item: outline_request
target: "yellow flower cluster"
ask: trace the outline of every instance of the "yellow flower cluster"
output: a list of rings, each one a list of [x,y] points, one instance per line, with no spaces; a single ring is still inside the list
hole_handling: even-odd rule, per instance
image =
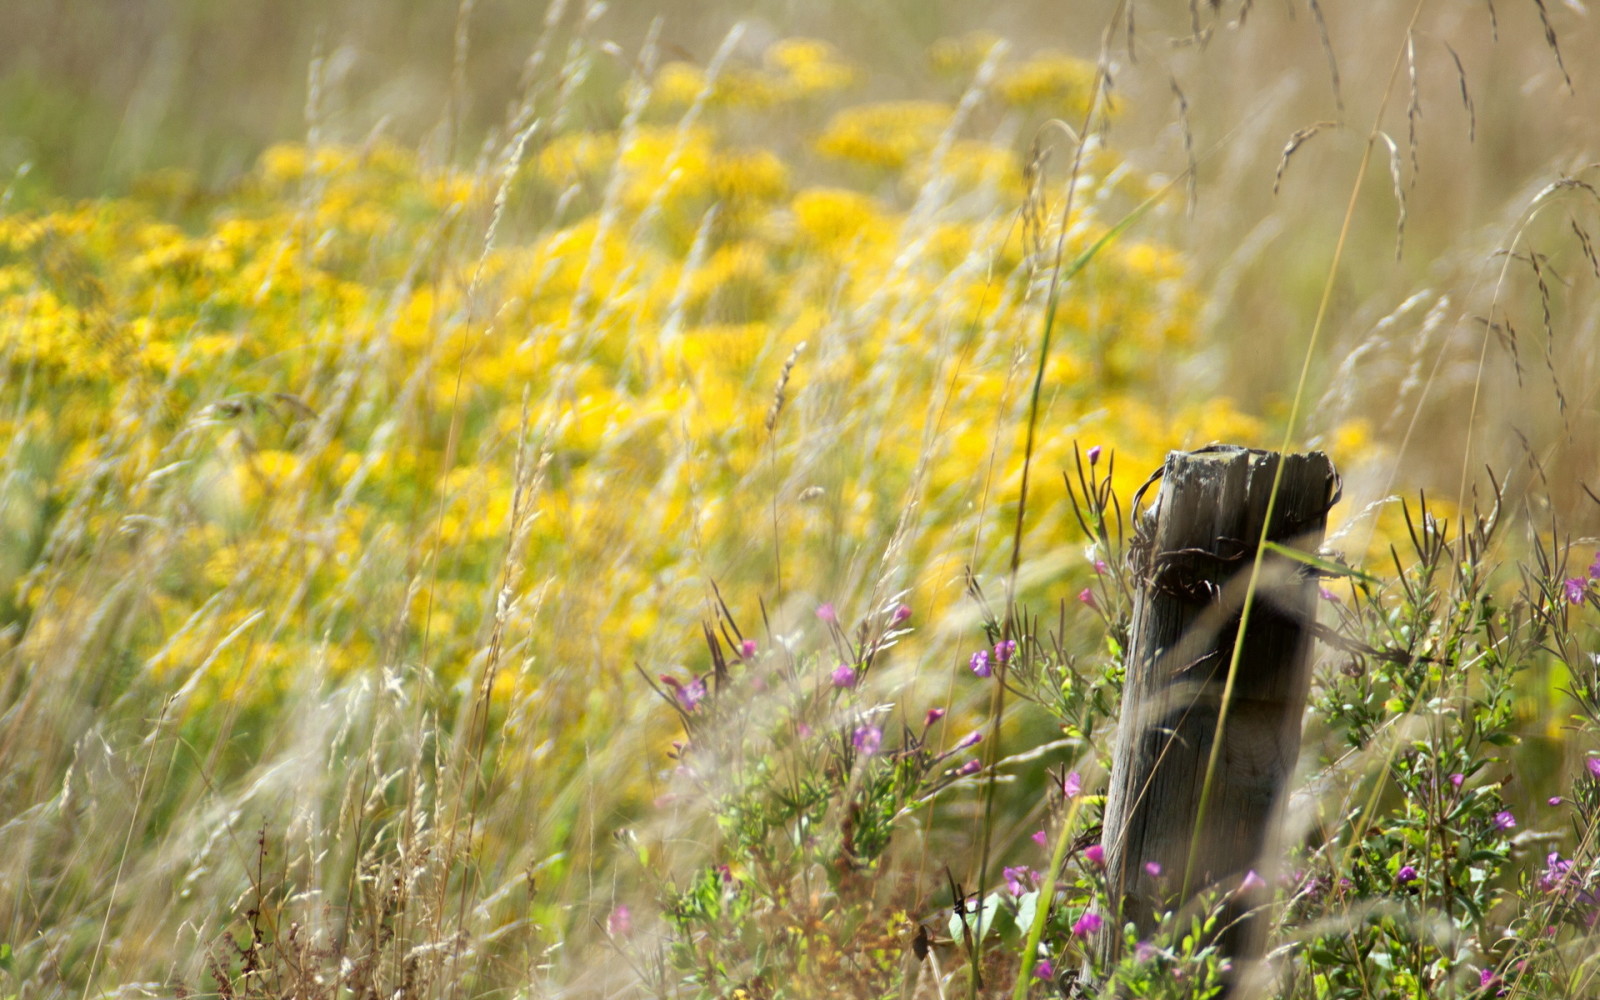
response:
[[[761,109],[826,96],[848,89],[859,78],[856,70],[841,60],[836,51],[825,42],[802,37],[778,41],[766,50],[763,67],[725,66],[710,75],[701,67],[682,61],[669,62],[658,71],[653,82],[653,97],[665,107],[684,107],[703,102],[717,108]]]
[[[655,78],[654,111],[628,126],[551,137],[516,169],[473,175],[425,166],[398,148],[271,148],[246,180],[179,219],[140,197],[34,208],[0,218],[0,320],[7,529],[19,541],[5,600],[28,614],[34,662],[83,648],[85,621],[102,631],[96,641],[197,706],[219,697],[265,698],[310,676],[422,662],[447,684],[483,668],[492,632],[502,635],[497,690],[598,712],[630,663],[672,664],[692,657],[712,580],[754,630],[764,600],[775,631],[798,629],[817,600],[847,608],[876,591],[909,589],[919,615],[960,605],[964,565],[982,573],[1003,563],[997,526],[1014,513],[1033,360],[1045,319],[1049,271],[1015,222],[1024,192],[1018,152],[964,132],[952,102],[846,107],[806,139],[824,161],[751,144],[739,110],[840,90],[857,74],[824,45],[783,42],[745,76],[669,66]],[[1259,444],[1262,425],[1221,399],[1187,399],[1173,391],[1174,355],[1190,342],[1198,301],[1180,258],[1157,243],[1123,237],[1063,288],[1043,389],[1027,552],[1046,561],[1077,550],[1059,483],[1076,443],[1116,449],[1118,484],[1126,496],[1169,449],[1222,439]],[[1083,100],[1081,75],[1059,61],[1031,61],[999,76],[1000,98],[1018,103]],[[837,167],[827,157],[870,164],[898,181],[865,189],[809,181]],[[1143,181],[1107,170],[1077,202],[1107,212]],[[1088,215],[1071,220],[1066,252],[1079,253],[1116,220]],[[711,110],[683,126],[661,109],[686,104]]]

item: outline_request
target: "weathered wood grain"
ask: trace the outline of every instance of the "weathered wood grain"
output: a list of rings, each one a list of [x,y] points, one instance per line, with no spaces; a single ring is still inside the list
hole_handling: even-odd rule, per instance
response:
[[[1251,869],[1270,878],[1278,813],[1297,755],[1307,682],[1308,623],[1314,618],[1318,584],[1304,565],[1270,552],[1264,559],[1203,816],[1202,797],[1249,577],[1267,512],[1278,454],[1241,448],[1215,447],[1167,456],[1156,505],[1139,516],[1139,538],[1133,556],[1138,582],[1127,677],[1107,804],[1104,834],[1110,899],[1121,911],[1107,926],[1103,956],[1114,958],[1122,947],[1120,928],[1131,920],[1147,936],[1164,908],[1180,907],[1213,886],[1233,892]],[[1327,456],[1315,453],[1286,457],[1268,540],[1314,553],[1322,539],[1328,510],[1337,495],[1337,477]],[[1249,892],[1235,892],[1227,904],[1223,948],[1239,962],[1258,954],[1264,927],[1246,914],[1259,900]],[[1149,861],[1160,865],[1160,876],[1150,874]]]

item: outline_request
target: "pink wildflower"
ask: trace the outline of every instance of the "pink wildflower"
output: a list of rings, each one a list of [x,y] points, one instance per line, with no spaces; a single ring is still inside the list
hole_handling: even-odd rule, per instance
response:
[[[1037,878],[1037,873],[1025,866],[1008,866],[1003,869],[1003,876],[1006,882],[1008,892],[1013,896],[1020,896],[1030,888],[1032,884]]]
[[[632,931],[631,912],[628,906],[624,904],[618,904],[608,916],[606,925],[607,933],[614,937],[626,936]]]
[[[989,653],[985,650],[980,650],[972,654],[969,663],[969,667],[975,675],[981,678],[989,678],[992,674],[992,669],[989,662]]]
[[[881,745],[882,739],[882,729],[872,725],[864,725],[855,729],[852,738],[854,748],[864,756],[871,756],[877,752]]]

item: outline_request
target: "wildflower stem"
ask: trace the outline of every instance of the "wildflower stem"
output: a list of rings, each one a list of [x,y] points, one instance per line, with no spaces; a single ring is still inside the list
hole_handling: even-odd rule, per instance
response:
[[[1019,967],[1012,993],[1013,1000],[1023,1000],[1027,996],[1030,974],[1054,897],[1054,889],[1065,859],[1082,799],[1075,796],[1069,800],[1067,812],[1057,833],[1048,867],[1038,889],[1039,897],[1028,932],[1027,940],[1019,958]]]

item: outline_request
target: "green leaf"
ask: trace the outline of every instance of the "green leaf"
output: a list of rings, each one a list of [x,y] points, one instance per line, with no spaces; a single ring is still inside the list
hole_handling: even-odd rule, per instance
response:
[[[1380,585],[1381,581],[1376,577],[1335,561],[1330,560],[1267,540],[1262,542],[1262,546],[1268,551],[1312,567],[1327,575],[1353,578],[1372,585]]]
[[[1019,928],[1031,927],[1037,907],[1039,894],[1038,889],[1024,894],[1019,898],[1015,922]]]
[[[1004,913],[1001,903],[1001,895],[999,891],[992,893],[983,900],[981,921],[974,927],[969,915],[966,926],[972,927],[975,944],[981,945],[986,936],[995,928],[997,919],[1002,917],[1009,921],[1009,914]],[[963,922],[961,915],[952,913],[949,925],[950,935],[953,940],[959,941],[963,940],[962,934]]]

